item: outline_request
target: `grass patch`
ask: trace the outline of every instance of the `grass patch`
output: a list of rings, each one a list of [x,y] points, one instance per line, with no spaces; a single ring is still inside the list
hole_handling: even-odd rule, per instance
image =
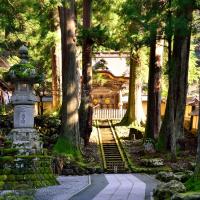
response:
[[[200,180],[193,179],[195,178],[193,177],[191,178],[187,181],[186,181],[185,185],[188,191],[195,191],[198,192],[196,191],[200,192]]]
[[[59,137],[57,142],[54,147],[53,151],[55,154],[66,155],[73,158],[79,158],[79,160],[82,156],[80,150],[76,148],[73,144],[73,142],[70,142],[70,141],[66,139],[68,138],[60,137]]]

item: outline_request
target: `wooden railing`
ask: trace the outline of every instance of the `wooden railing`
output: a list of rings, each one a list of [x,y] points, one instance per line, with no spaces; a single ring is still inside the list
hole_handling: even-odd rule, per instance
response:
[[[99,109],[94,109],[93,112],[93,120],[97,120],[112,119],[122,119],[126,112],[126,110],[124,109],[101,109],[97,108]]]

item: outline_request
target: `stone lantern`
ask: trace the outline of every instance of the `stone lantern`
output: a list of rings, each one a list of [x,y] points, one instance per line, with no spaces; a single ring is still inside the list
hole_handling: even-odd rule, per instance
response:
[[[37,153],[42,151],[42,144],[39,139],[39,135],[34,127],[34,105],[36,101],[36,97],[33,89],[33,85],[41,80],[41,75],[37,74],[35,68],[28,61],[28,51],[27,47],[23,45],[19,50],[19,54],[21,59],[20,63],[12,66],[7,74],[7,79],[14,85],[15,89],[13,95],[11,99],[12,103],[14,106],[14,127],[11,131],[8,136],[11,140],[14,147],[19,149],[21,154],[29,155],[30,154]]]
[[[19,54],[21,59],[20,63],[13,65],[8,72],[7,71],[4,75],[5,80],[11,82],[14,86],[14,92],[11,100],[14,106],[14,127],[8,135],[8,137],[12,142],[11,146],[5,147],[5,150],[1,151],[1,155],[3,162],[0,162],[1,175],[6,178],[1,181],[0,189],[9,190],[15,190],[20,188],[23,190],[42,187],[47,186],[58,184],[53,173],[51,166],[52,159],[51,156],[47,155],[42,151],[43,147],[42,143],[39,138],[39,136],[34,126],[34,105],[36,101],[36,97],[33,88],[34,84],[42,81],[43,77],[42,73],[37,73],[35,67],[28,62],[28,52],[27,47],[23,46],[19,48]],[[10,155],[6,155],[7,150],[6,148],[9,148]]]

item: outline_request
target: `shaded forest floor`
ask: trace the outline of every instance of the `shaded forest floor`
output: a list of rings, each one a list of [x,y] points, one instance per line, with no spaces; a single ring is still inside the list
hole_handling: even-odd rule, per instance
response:
[[[195,166],[195,160],[197,145],[196,136],[186,132],[185,139],[179,141],[179,147],[177,151],[177,159],[176,163],[171,161],[170,153],[166,153],[154,152],[153,153],[145,152],[145,149],[143,143],[143,139],[139,139],[135,140],[129,135],[129,130],[130,129],[125,126],[115,126],[115,129],[123,147],[131,164],[132,171],[137,172],[156,173],[160,171],[173,171],[173,172],[189,170],[193,171]]]

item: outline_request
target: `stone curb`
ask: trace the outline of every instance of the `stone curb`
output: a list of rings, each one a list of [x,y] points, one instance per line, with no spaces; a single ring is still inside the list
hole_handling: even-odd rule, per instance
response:
[[[84,186],[80,191],[73,193],[71,197],[70,196],[70,200],[72,198],[79,193],[87,189],[91,184],[91,177],[92,176],[88,175],[88,185]]]

